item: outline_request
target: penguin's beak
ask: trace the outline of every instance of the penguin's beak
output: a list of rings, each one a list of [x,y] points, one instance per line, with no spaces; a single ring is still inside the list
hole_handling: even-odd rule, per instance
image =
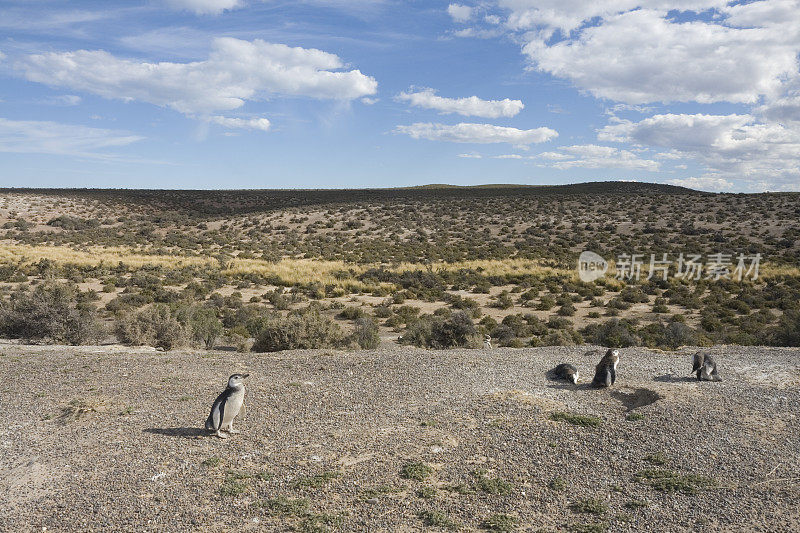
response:
[[[241,374],[242,378],[246,378],[250,375],[248,374],[242,374],[242,376]]]

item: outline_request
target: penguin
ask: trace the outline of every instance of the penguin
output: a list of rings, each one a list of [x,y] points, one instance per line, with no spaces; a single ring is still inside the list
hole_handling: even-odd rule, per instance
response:
[[[696,372],[697,380],[700,381],[721,381],[722,379],[718,375],[716,362],[711,355],[698,352],[693,355],[693,364],[692,373]]]
[[[566,363],[561,363],[550,372],[557,378],[566,380],[572,382],[573,384],[577,384],[580,377],[579,372],[576,367],[570,364]]]
[[[223,439],[228,437],[220,431],[225,431],[231,434],[239,433],[239,431],[233,429],[233,420],[244,407],[245,387],[242,380],[250,375],[248,374],[234,374],[229,377],[226,389],[217,397],[212,406],[211,411],[205,423],[205,429],[209,431],[213,431],[215,436]]]
[[[609,387],[615,383],[616,377],[616,370],[619,360],[619,351],[615,349],[609,349],[597,365],[594,378],[592,382],[592,386],[597,387]]]
[[[488,334],[486,334],[484,340],[483,348],[486,349],[492,349],[491,336]]]

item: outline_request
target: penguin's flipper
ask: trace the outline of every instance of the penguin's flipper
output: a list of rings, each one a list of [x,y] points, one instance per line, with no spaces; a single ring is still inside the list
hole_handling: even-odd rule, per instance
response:
[[[704,358],[698,351],[693,357],[693,367],[691,373],[693,373],[697,371],[703,366],[704,362]]]
[[[219,405],[218,412],[218,420],[215,420],[216,425],[215,427],[217,430],[222,429],[222,425],[224,420],[225,409],[227,400],[227,397],[222,399]]]
[[[211,411],[205,425],[206,429],[213,431],[217,431],[220,429],[224,416],[224,410],[227,398],[226,390],[215,399],[215,400],[212,406]]]

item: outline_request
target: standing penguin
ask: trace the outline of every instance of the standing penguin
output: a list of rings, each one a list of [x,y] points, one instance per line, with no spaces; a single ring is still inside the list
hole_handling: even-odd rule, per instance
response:
[[[577,384],[580,377],[579,372],[576,367],[570,364],[566,363],[561,363],[552,370],[551,372],[553,376],[559,379],[563,379],[572,382],[573,384]]]
[[[696,372],[697,380],[702,381],[721,381],[722,379],[718,375],[716,362],[711,355],[698,352],[693,355],[693,366],[692,373]]]
[[[484,349],[492,349],[491,336],[487,333],[484,338],[483,350]]]
[[[238,415],[244,404],[245,390],[243,379],[248,377],[250,374],[234,374],[229,377],[226,389],[217,397],[212,406],[211,411],[205,423],[205,430],[214,431],[214,435],[220,438],[226,438],[228,437],[220,431],[226,431],[231,434],[240,432],[233,429],[233,420]]]
[[[615,349],[609,349],[597,365],[594,378],[592,382],[592,386],[597,387],[609,387],[615,383],[616,375],[616,368],[619,361],[619,351]]]

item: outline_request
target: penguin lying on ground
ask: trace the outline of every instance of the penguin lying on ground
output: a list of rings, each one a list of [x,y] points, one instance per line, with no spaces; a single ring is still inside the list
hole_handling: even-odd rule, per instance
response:
[[[615,349],[609,349],[597,365],[594,378],[592,382],[592,386],[597,387],[609,387],[615,383],[616,377],[616,368],[619,361],[619,351]]]
[[[721,381],[722,379],[718,375],[716,362],[711,355],[698,352],[693,355],[693,364],[692,373],[696,373],[697,379],[700,381]]]
[[[566,363],[561,363],[552,370],[551,369],[551,374],[555,377],[559,379],[563,379],[572,382],[573,384],[577,384],[580,376],[578,371],[576,367],[570,364]]]
[[[212,406],[211,411],[205,423],[205,429],[209,431],[214,431],[214,435],[220,438],[226,438],[228,437],[220,431],[225,431],[231,434],[239,433],[239,431],[233,429],[233,420],[238,415],[244,404],[245,390],[243,379],[248,377],[250,374],[234,374],[229,377],[226,389],[217,397]]]

